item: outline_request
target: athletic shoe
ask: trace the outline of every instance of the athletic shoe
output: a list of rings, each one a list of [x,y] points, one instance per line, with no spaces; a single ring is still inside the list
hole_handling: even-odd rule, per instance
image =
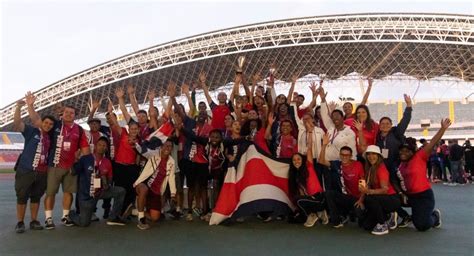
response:
[[[110,208],[105,208],[107,209],[104,209],[103,219],[108,219],[109,217],[110,212]]]
[[[305,223],[304,224],[305,227],[313,227],[316,222],[317,222],[318,218],[318,214],[314,213],[310,213],[307,217],[307,219]]]
[[[397,228],[398,222],[398,213],[396,212],[392,212],[391,214],[390,212],[390,217],[388,221],[388,225],[390,230],[393,230]]]
[[[389,233],[389,229],[387,223],[381,224],[378,223],[374,228],[371,233],[375,235],[384,235]]]
[[[109,225],[115,225],[124,226],[126,223],[122,220],[119,218],[117,217],[111,220],[107,220],[106,224]]]
[[[398,225],[398,227],[403,228],[407,227],[411,222],[412,222],[411,217],[410,215],[405,216],[407,217],[402,218],[401,222]]]
[[[350,218],[348,217],[350,216],[344,216],[340,222],[332,226],[335,228],[340,228],[344,227],[345,224],[348,223]]]
[[[72,226],[74,226],[74,223],[70,220],[69,215],[65,215],[61,220],[62,224],[69,227]]]
[[[95,213],[93,213],[91,217],[91,221],[94,222],[99,221],[99,219]]]
[[[236,219],[236,222],[241,223],[242,223],[246,220],[245,219],[244,217],[240,217]]]
[[[196,208],[191,209],[193,210],[193,213],[197,216],[201,216],[202,214],[202,209]]]
[[[321,221],[321,222],[323,225],[327,225],[329,222],[329,220],[326,210],[324,210],[322,211],[317,213],[318,217]]]
[[[43,226],[41,226],[40,222],[36,220],[32,220],[34,221],[31,221],[29,225],[30,225],[30,229],[33,230],[43,230]]]
[[[209,222],[211,218],[212,214],[210,211],[209,213],[205,214],[207,215],[201,216],[201,220],[206,221],[204,222]]]
[[[21,222],[18,222],[15,228],[16,233],[24,233],[25,231],[25,226],[23,221],[19,221]]]
[[[263,219],[262,218],[263,222],[267,223],[272,221],[273,219],[273,217],[271,216],[266,217],[268,218]]]
[[[193,216],[192,213],[189,213],[187,214],[185,219],[187,220],[185,221],[192,221],[193,220]]]
[[[50,217],[46,219],[45,224],[45,229],[50,230],[55,229],[55,225],[52,218]]]
[[[142,230],[146,230],[150,228],[149,224],[147,224],[146,219],[146,218],[142,217],[144,218],[140,218],[138,223],[137,226],[138,228]]]
[[[435,219],[433,227],[436,228],[440,228],[442,224],[441,215],[441,213],[439,209],[435,209],[433,212],[433,214],[435,217]]]
[[[123,213],[121,217],[123,219],[127,219],[131,214],[133,205],[131,204],[129,204]]]

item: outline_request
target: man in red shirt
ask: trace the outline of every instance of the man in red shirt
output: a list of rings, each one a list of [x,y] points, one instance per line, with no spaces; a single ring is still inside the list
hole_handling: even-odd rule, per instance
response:
[[[341,228],[348,220],[348,214],[354,210],[354,205],[359,199],[361,194],[358,188],[359,180],[364,179],[364,169],[362,165],[359,161],[352,160],[352,149],[347,146],[343,146],[340,150],[340,161],[327,161],[325,150],[330,142],[329,135],[327,132],[323,138],[323,144],[319,159],[319,163],[331,168],[331,173],[336,174],[332,176],[337,176],[337,183],[339,184],[340,190],[328,190],[325,194],[332,224],[336,228]]]
[[[72,226],[73,224],[69,217],[69,213],[73,199],[72,193],[76,193],[77,187],[77,177],[71,173],[73,165],[77,160],[79,154],[85,155],[90,154],[90,150],[86,135],[82,127],[74,123],[76,111],[74,107],[70,106],[65,106],[62,112],[62,116],[60,121],[55,122],[53,129],[51,145],[52,150],[48,160],[49,167],[47,177],[47,185],[45,203],[45,213],[46,217],[45,226],[46,229],[54,229],[55,225],[53,221],[52,214],[55,200],[55,196],[59,190],[59,186],[62,185],[64,195],[63,198],[63,215],[61,222],[67,226]],[[31,120],[37,128],[41,126],[41,119],[34,109],[31,100],[28,105]]]
[[[233,106],[234,93],[235,89],[231,92],[229,101],[227,103],[227,96],[225,92],[220,92],[217,97],[218,101],[218,104],[214,103],[209,93],[209,90],[206,84],[206,78],[205,74],[201,73],[199,77],[200,82],[208,103],[212,111],[212,120],[211,124],[214,129],[220,129],[221,131],[225,131],[225,117],[234,111]],[[239,85],[237,81],[234,85],[234,88]]]

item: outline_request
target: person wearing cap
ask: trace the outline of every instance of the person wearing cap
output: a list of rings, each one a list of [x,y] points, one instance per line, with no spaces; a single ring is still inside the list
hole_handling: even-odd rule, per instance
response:
[[[367,230],[372,230],[372,234],[377,235],[381,235],[388,234],[389,230],[389,222],[393,222],[391,217],[389,221],[389,215],[400,207],[400,199],[389,180],[389,173],[383,161],[383,157],[379,147],[375,145],[370,145],[364,153],[365,163],[365,180],[360,180],[358,188],[361,193],[361,196],[354,206],[356,206],[362,209],[366,209],[366,213],[364,217],[359,219],[359,225]]]
[[[401,163],[398,169],[401,187],[403,190],[403,196],[406,196],[406,205],[412,208],[412,221],[416,229],[420,231],[425,231],[433,227],[437,228],[441,227],[441,213],[439,209],[434,209],[435,203],[434,195],[429,181],[426,175],[426,166],[427,160],[436,144],[437,144],[451,123],[450,119],[441,119],[441,127],[429,143],[416,152],[416,144],[412,143],[408,143],[401,145],[399,151]]]

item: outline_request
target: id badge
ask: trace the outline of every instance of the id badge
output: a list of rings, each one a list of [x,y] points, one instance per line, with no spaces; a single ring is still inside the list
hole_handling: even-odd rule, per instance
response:
[[[389,154],[389,149],[382,149],[382,155],[384,159],[387,159]]]
[[[96,189],[101,188],[101,179],[99,178],[94,178],[94,188]]]
[[[71,142],[67,142],[67,141],[63,143],[63,149],[66,151],[70,151],[71,147]]]
[[[40,163],[45,163],[46,162],[45,159],[45,155],[41,155],[40,158]]]

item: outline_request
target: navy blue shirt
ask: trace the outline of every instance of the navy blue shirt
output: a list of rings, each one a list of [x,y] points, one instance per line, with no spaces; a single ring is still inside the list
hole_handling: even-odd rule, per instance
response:
[[[50,147],[50,137],[48,133],[42,133],[40,129],[26,124],[22,133],[22,134],[25,139],[24,149],[18,160],[17,172],[22,172],[22,173],[34,171],[43,172],[47,172],[47,163],[48,155]],[[38,146],[41,140],[42,142],[39,148]]]

